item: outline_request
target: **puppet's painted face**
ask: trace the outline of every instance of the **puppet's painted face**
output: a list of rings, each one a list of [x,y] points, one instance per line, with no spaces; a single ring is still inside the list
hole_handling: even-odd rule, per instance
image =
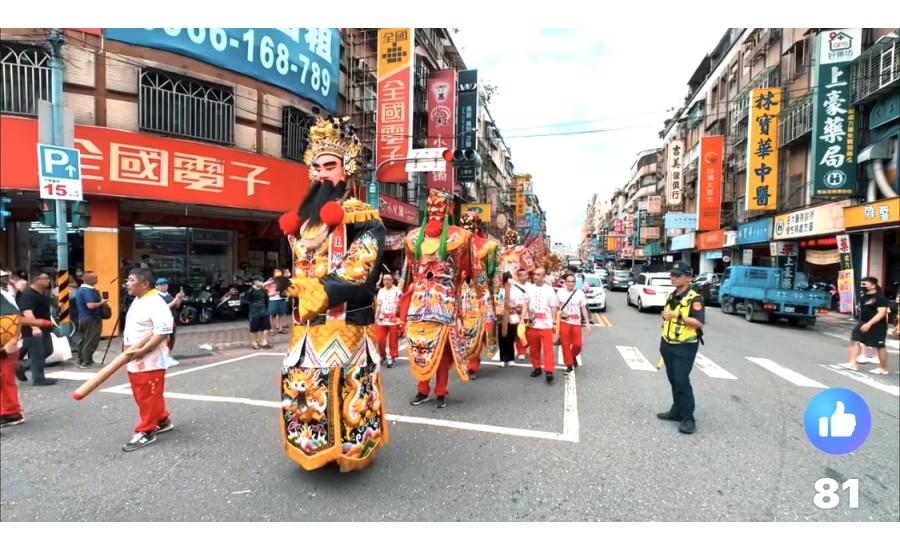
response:
[[[429,194],[427,205],[427,215],[429,220],[434,221],[443,221],[444,216],[447,211],[449,200],[445,195],[433,192]]]
[[[514,231],[508,230],[504,236],[504,243],[508,246],[514,246],[518,244],[518,234]]]

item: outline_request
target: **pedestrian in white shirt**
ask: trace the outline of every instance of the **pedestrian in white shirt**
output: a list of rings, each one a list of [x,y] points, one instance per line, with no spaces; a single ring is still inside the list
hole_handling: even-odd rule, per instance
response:
[[[131,271],[126,284],[127,293],[135,298],[128,310],[123,335],[125,352],[132,360],[126,365],[133,395],[138,407],[140,420],[134,429],[135,433],[131,440],[123,446],[123,451],[133,451],[156,441],[156,435],[172,430],[174,426],[167,411],[163,395],[166,370],[170,364],[169,351],[167,341],[173,330],[173,317],[168,305],[153,285],[153,274],[149,269],[137,268]]]
[[[587,324],[587,332],[591,333],[591,326],[586,322],[589,318],[586,295],[582,289],[576,289],[576,277],[572,274],[566,274],[564,280],[565,288],[557,290],[557,297],[562,306],[559,316],[559,339],[563,354],[563,359],[566,366],[566,375],[571,374],[577,366],[577,358],[581,352],[583,344],[582,326]]]
[[[501,351],[501,360],[504,366],[508,366],[518,358],[523,360],[528,347],[527,340],[524,344],[518,337],[518,328],[523,319],[522,314],[522,310],[525,302],[526,290],[533,284],[528,279],[528,272],[524,269],[519,269],[516,275],[517,279],[511,282],[509,293],[509,312],[510,317],[507,338],[511,338],[514,343],[514,355],[510,358],[507,352]]]
[[[376,336],[379,352],[382,358],[382,364],[389,368],[394,367],[394,362],[399,356],[398,344],[400,319],[399,315],[400,289],[394,285],[393,276],[389,273],[384,273],[382,279],[382,287],[378,291],[375,302]],[[386,356],[390,347],[390,359]]]
[[[528,341],[533,371],[530,376],[537,377],[541,375],[541,369],[542,365],[548,384],[554,380],[555,356],[553,343],[554,337],[554,323],[560,305],[555,290],[544,282],[545,272],[544,268],[539,268],[534,271],[532,285],[526,288],[525,304],[523,308],[523,318],[527,319],[526,337]]]

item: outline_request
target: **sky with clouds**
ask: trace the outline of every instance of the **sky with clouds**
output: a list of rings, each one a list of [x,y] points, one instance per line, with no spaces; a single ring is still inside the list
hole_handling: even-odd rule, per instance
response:
[[[658,134],[670,108],[680,108],[688,90],[687,81],[706,54],[713,50],[727,29],[695,25],[690,32],[677,35],[644,31],[631,25],[588,29],[537,29],[503,25],[487,31],[462,28],[453,37],[467,66],[479,70],[479,79],[498,86],[489,109],[511,152],[516,171],[533,174],[536,192],[547,215],[548,231],[553,241],[577,245],[586,206],[594,192],[607,199],[614,188],[624,186],[638,152],[662,146]],[[541,136],[541,134],[574,133],[567,136]],[[575,134],[598,130],[610,131]]]

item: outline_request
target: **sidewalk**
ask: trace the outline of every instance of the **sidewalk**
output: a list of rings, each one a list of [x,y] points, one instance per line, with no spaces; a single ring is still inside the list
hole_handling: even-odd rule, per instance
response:
[[[816,331],[833,337],[842,339],[849,342],[852,329],[856,326],[857,322],[848,314],[843,314],[832,311],[826,315],[817,317],[816,326],[811,329]],[[900,349],[900,341],[897,337],[893,335],[893,331],[889,328],[886,344],[887,350],[896,350]]]

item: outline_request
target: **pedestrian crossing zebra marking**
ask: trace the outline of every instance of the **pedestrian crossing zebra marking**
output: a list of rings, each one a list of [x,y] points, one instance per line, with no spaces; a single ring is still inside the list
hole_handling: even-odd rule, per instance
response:
[[[565,366],[563,355],[563,351],[561,346],[559,346],[557,356],[557,365]],[[583,366],[580,354],[576,356],[576,361],[578,366]]]
[[[843,364],[831,365],[819,364],[824,368],[828,369],[832,372],[842,375],[879,390],[887,393],[895,397],[900,397],[900,387],[890,385],[879,382],[860,372],[845,368]]]
[[[772,373],[798,386],[823,389],[827,389],[828,387],[818,382],[780,365],[771,360],[764,358],[746,357],[746,359],[758,365]]]
[[[695,360],[694,365],[708,376],[715,378],[737,380],[737,377],[733,375],[708,358],[703,355],[698,353]]]
[[[658,369],[650,363],[638,348],[629,346],[615,346],[620,354],[625,360],[629,367],[634,370],[640,370],[653,372]]]

